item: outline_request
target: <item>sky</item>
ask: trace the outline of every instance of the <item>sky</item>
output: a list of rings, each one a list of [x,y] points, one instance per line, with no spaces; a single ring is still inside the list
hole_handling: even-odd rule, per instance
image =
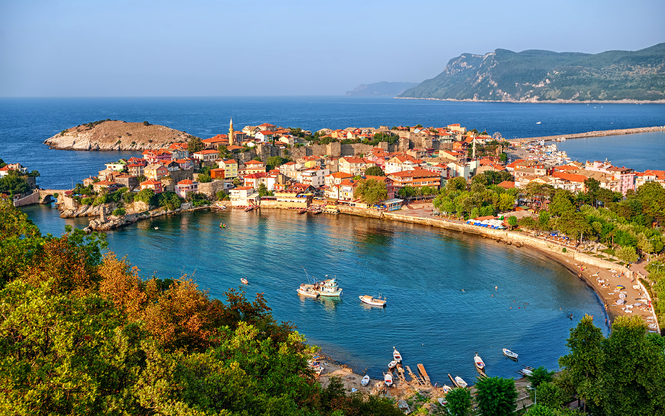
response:
[[[419,82],[439,75],[449,60],[465,53],[483,54],[500,48],[518,51],[529,49],[593,53],[609,50],[639,50],[665,41],[665,0],[583,0],[544,2],[529,0],[404,1],[382,0],[279,0],[275,1],[149,0],[116,1],[102,0],[0,0],[0,97],[215,96],[264,96],[341,95],[361,84],[384,81]]]

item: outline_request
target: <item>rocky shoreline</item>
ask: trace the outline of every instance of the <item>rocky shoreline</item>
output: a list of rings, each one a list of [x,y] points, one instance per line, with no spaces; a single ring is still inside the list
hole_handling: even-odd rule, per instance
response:
[[[474,102],[497,103],[518,103],[541,104],[665,104],[665,100],[654,100],[650,101],[644,100],[634,100],[630,99],[618,100],[589,100],[585,101],[571,100],[564,100],[560,99],[554,100],[539,100],[535,99],[521,100],[491,100],[469,99],[461,99],[428,98],[406,97],[392,97],[396,99],[415,100],[451,101],[449,102]]]

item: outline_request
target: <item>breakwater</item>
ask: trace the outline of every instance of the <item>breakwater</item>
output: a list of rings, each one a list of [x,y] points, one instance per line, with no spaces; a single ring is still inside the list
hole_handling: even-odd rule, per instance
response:
[[[665,131],[665,126],[655,126],[653,127],[648,127],[624,129],[607,130],[599,131],[594,131],[582,133],[564,134],[552,136],[535,137],[512,139],[508,140],[514,143],[521,143],[535,141],[555,141],[562,138],[567,140],[572,139],[579,139],[597,137],[624,135],[653,132]]]

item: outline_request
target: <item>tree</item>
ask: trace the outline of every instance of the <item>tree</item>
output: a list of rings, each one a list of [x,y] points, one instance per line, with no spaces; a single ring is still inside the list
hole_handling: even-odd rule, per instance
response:
[[[477,391],[476,402],[481,413],[485,416],[500,416],[513,414],[517,406],[516,402],[518,395],[515,385],[514,380],[497,377],[486,377],[479,378],[475,386]]]
[[[515,202],[515,198],[511,195],[507,193],[503,193],[499,195],[499,200],[497,206],[498,211],[501,212],[511,211],[513,209]]]
[[[221,190],[216,193],[216,198],[221,201],[224,200],[229,200],[230,198],[228,193],[224,190]]]
[[[381,168],[380,166],[373,166],[366,169],[365,174],[367,176],[385,176],[385,174]]]
[[[575,208],[572,202],[573,196],[569,191],[561,190],[557,190],[555,194],[549,207],[549,211],[552,215],[557,216],[561,216],[566,213],[571,213],[575,211]]]
[[[544,366],[539,366],[533,370],[531,375],[527,377],[531,383],[531,387],[536,388],[542,383],[552,382],[555,372],[551,372],[547,370]]]
[[[406,186],[400,189],[399,189],[397,193],[400,198],[404,198],[405,199],[410,198],[416,196],[417,192],[415,188],[411,186]]]
[[[467,183],[466,179],[463,178],[465,177],[457,177],[450,179],[446,184],[446,190],[449,192],[459,191],[466,190],[467,188]]]
[[[260,197],[268,196],[273,194],[272,192],[268,191],[267,187],[264,182],[259,185],[258,192]]]
[[[145,126],[149,126],[151,124],[147,121],[143,121],[143,125]]]
[[[268,157],[266,163],[268,170],[270,170],[278,167],[285,163],[289,159],[285,159],[280,156],[270,156],[272,157]]]
[[[566,344],[570,353],[559,358],[559,364],[567,373],[578,397],[585,401],[585,410],[588,403],[598,405],[602,398],[602,392],[600,386],[602,378],[602,368],[604,357],[601,343],[603,339],[602,331],[593,325],[593,318],[586,314],[574,329],[572,328]]]
[[[508,223],[511,228],[515,228],[518,224],[518,220],[516,216],[510,216],[508,219]]]
[[[363,202],[371,206],[376,204],[381,201],[387,199],[388,196],[385,182],[381,182],[373,179],[360,180],[353,193],[359,195]]]
[[[471,396],[470,392],[466,389],[462,388],[455,388],[447,394],[446,397],[447,404],[446,407],[450,415],[455,416],[465,416],[469,415],[471,406]]]
[[[187,146],[188,150],[190,154],[193,153],[203,150],[205,147],[204,143],[202,142],[200,138],[194,137],[188,141]]]
[[[149,205],[154,205],[154,201],[153,200],[155,195],[153,190],[149,188],[144,188],[146,189],[141,190],[135,195],[134,200],[143,202]]]
[[[635,247],[629,246],[624,246],[617,250],[616,253],[617,257],[627,263],[632,263],[637,261],[639,257],[636,252]]]
[[[570,400],[571,396],[566,393],[562,388],[551,382],[542,382],[537,386],[535,396],[531,399],[537,399],[538,403],[551,409],[559,409]]]
[[[526,414],[528,416],[557,416],[552,409],[546,407],[539,404],[535,404],[535,405],[529,408]]]

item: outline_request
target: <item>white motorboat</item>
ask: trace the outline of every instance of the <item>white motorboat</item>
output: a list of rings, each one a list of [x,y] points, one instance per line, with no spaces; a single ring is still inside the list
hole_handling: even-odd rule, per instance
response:
[[[393,382],[393,381],[391,373],[387,373],[385,374],[384,375],[384,381],[385,385],[389,387],[392,386]]]
[[[301,284],[301,286],[297,289],[297,293],[302,296],[314,298],[318,298],[319,294],[317,290],[315,290],[314,285],[305,284]]]
[[[440,405],[442,406],[446,406],[447,402],[445,399],[446,398],[439,398],[437,399]]]
[[[481,358],[481,356],[480,358],[476,352],[476,354],[474,358],[474,364],[478,371],[484,372],[485,370],[485,364]]]
[[[370,377],[367,375],[366,375],[362,378],[361,383],[362,386],[366,386],[368,385],[370,381]]]
[[[518,354],[508,349],[504,348],[503,349],[503,354],[507,357],[516,360],[518,359]]]
[[[400,353],[393,347],[394,348],[393,355],[395,361],[399,363],[400,362],[402,361],[402,357]]]
[[[389,369],[392,369],[396,367],[398,363],[396,363],[398,362],[394,360],[392,361],[388,364]]]
[[[459,387],[464,388],[466,388],[468,384],[459,376],[456,376],[455,379],[455,381]]]
[[[363,303],[368,304],[373,306],[384,307],[385,307],[386,303],[386,299],[374,298],[369,295],[362,295],[364,296],[359,296],[359,298]]]
[[[450,392],[451,390],[452,392],[452,387],[448,386],[449,385],[444,384],[442,387],[443,390],[446,394]]]
[[[241,278],[240,281],[241,279],[241,283],[247,285],[249,283],[247,279],[245,278]]]

